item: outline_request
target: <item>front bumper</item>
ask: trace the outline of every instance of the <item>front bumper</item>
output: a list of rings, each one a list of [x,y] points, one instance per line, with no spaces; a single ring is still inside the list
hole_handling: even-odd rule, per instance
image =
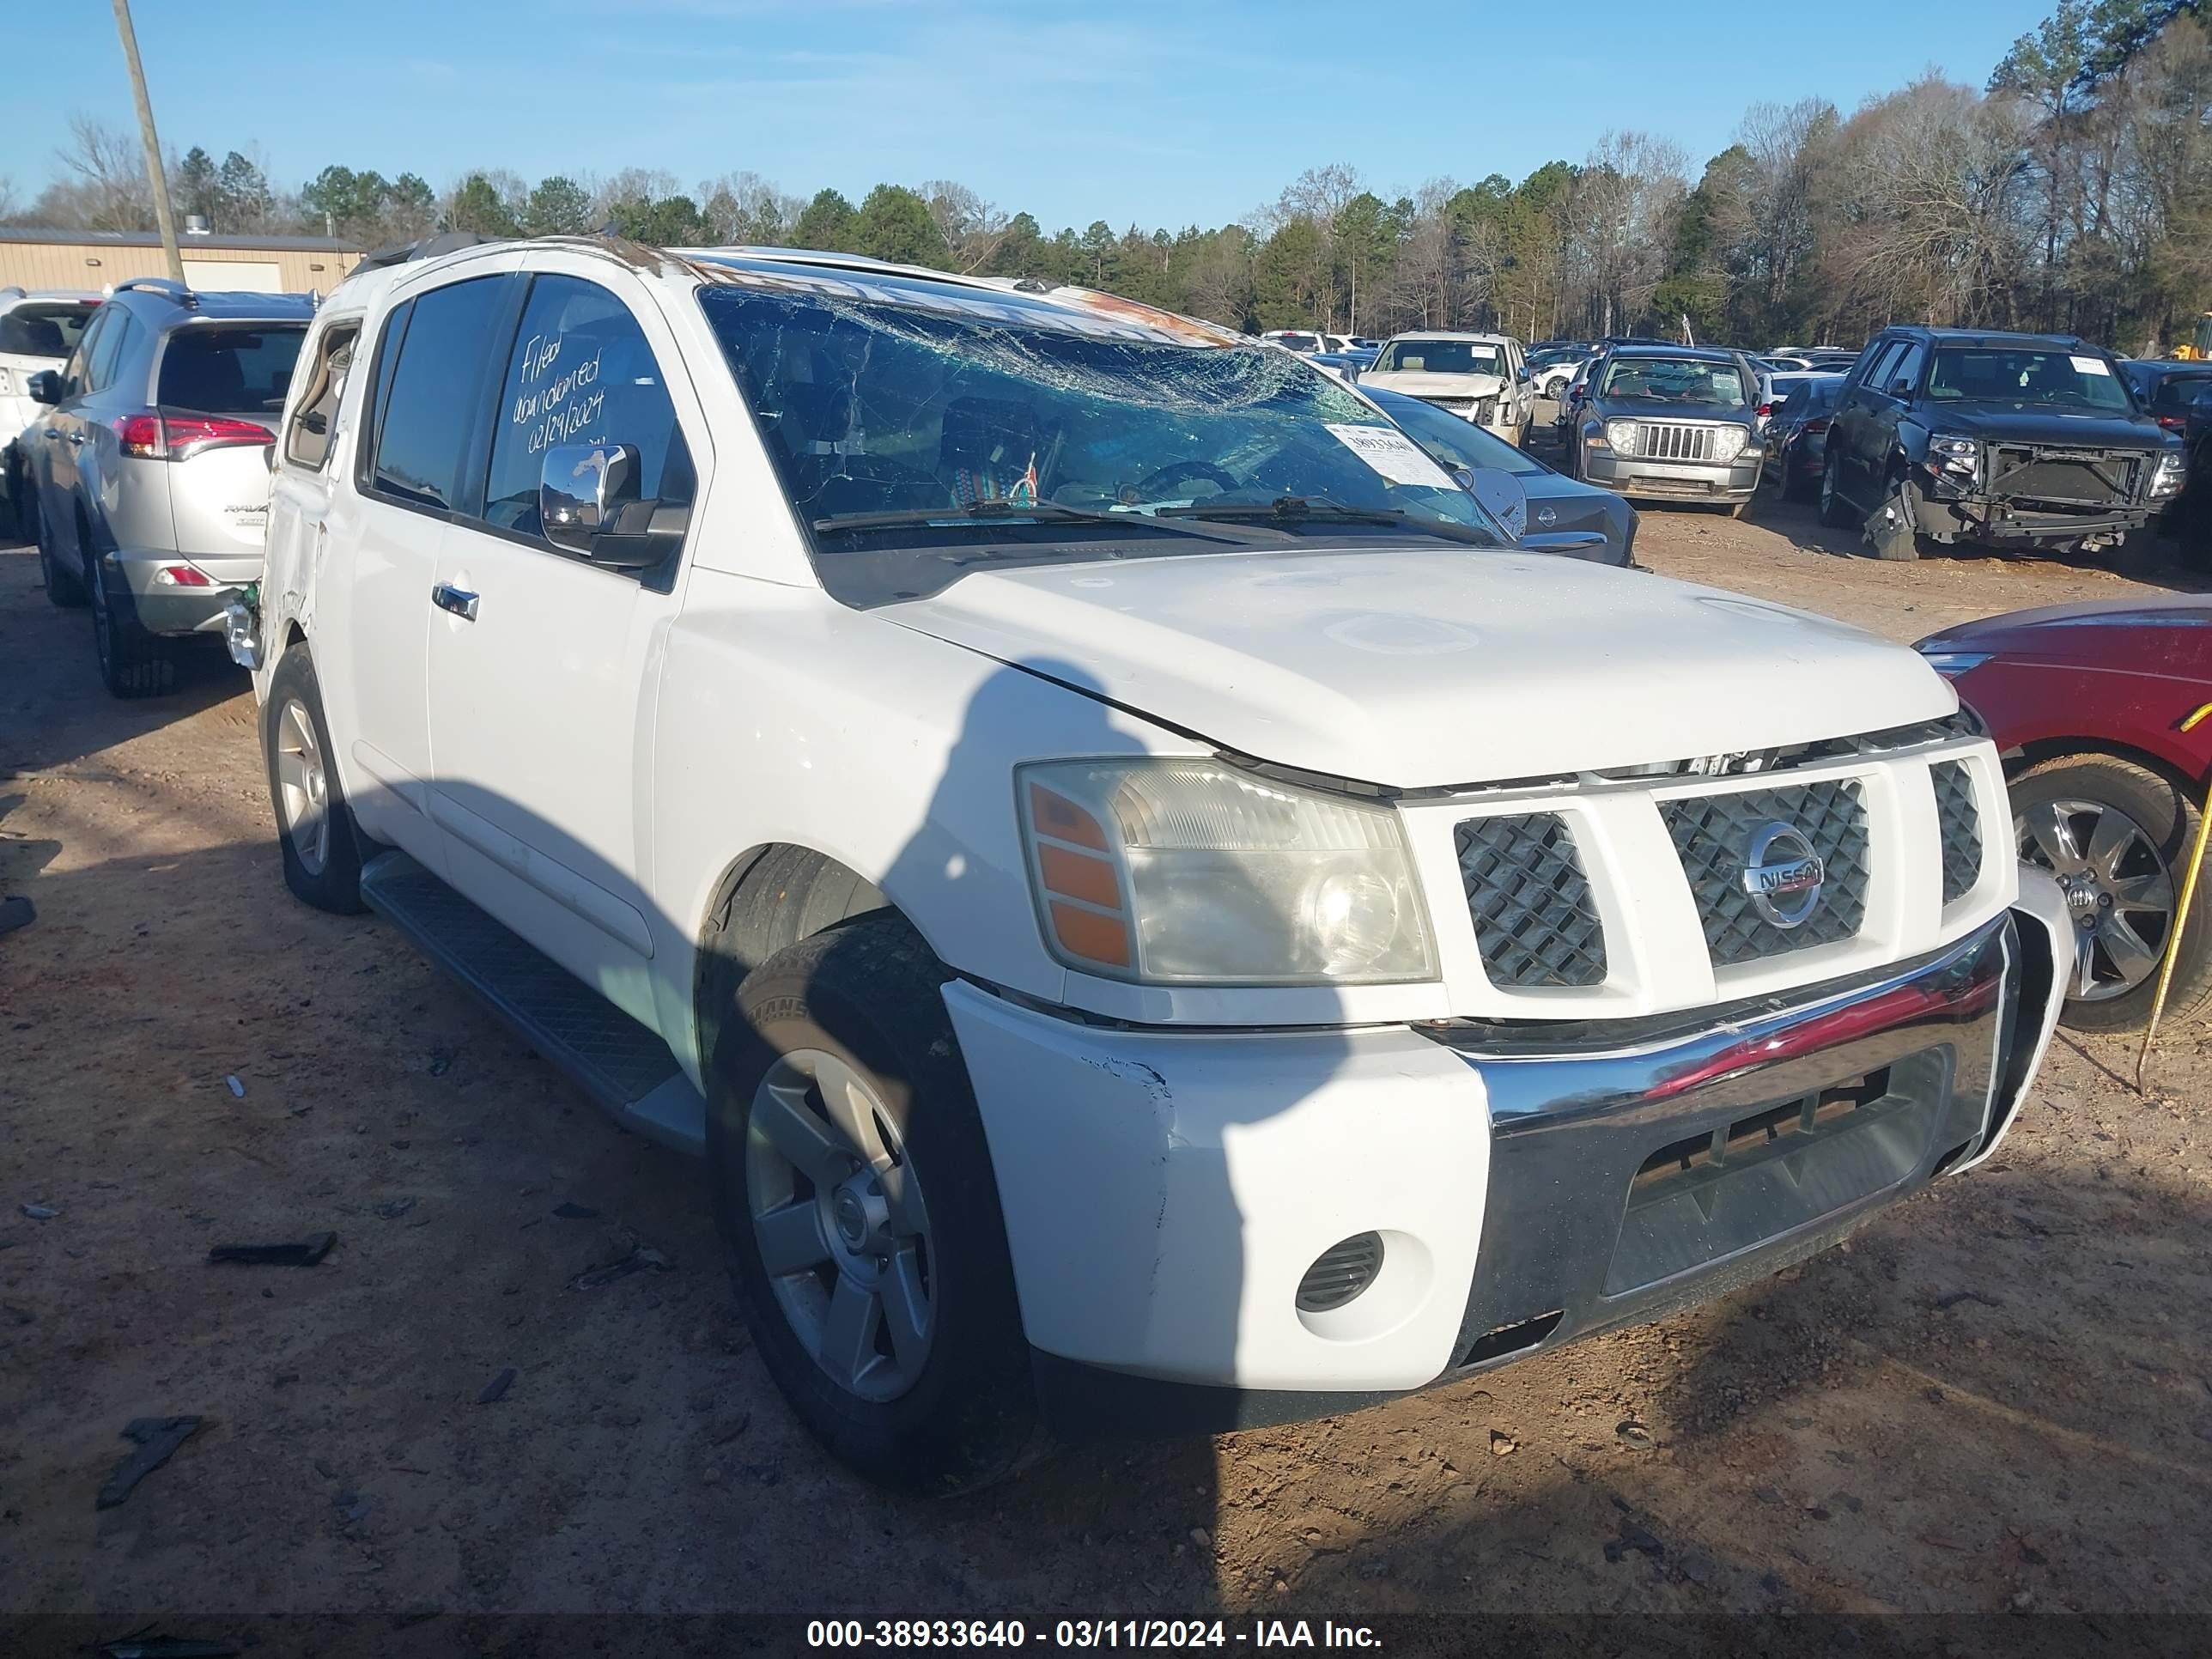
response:
[[[1595,448],[1585,445],[1583,459],[1583,477],[1588,483],[1614,490],[1631,498],[1685,500],[1730,503],[1750,500],[1756,492],[1764,459],[1763,449],[1749,448],[1728,465],[1681,464],[1623,457],[1607,448]]]
[[[2024,871],[2020,906],[1924,960],[1828,988],[1632,1026],[1591,1024],[1540,1047],[1448,1027],[1189,1034],[1080,1026],[956,981],[945,993],[978,1097],[996,1170],[1023,1316],[1048,1413],[1063,1432],[1231,1428],[1334,1413],[1436,1383],[1717,1295],[1810,1254],[1931,1181],[1987,1158],[2011,1123],[2051,1036],[2068,935],[2064,903],[2048,878]],[[1299,1310],[1298,1282],[1323,1250],[1370,1231],[1384,1240],[1382,1269],[1364,1294],[1328,1314]]]
[[[1916,507],[1917,530],[1940,542],[1966,541],[1994,544],[2065,545],[2087,538],[2116,539],[2142,526],[2176,499],[2171,496],[2142,505],[2119,503],[2075,511],[2039,511],[2021,507],[2008,501],[1982,495],[1936,495],[1925,486]]]

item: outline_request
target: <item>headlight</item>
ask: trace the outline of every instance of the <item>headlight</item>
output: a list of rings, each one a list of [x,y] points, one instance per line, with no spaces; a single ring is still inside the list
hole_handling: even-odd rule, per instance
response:
[[[1938,435],[1929,439],[1929,458],[1942,471],[1971,479],[1977,475],[1980,447],[1978,441],[1971,438]]]
[[[1724,425],[1716,429],[1714,453],[1716,459],[1723,463],[1731,462],[1742,452],[1749,436],[1742,428]]]
[[[1607,442],[1612,447],[1626,454],[1635,454],[1639,443],[1640,429],[1638,422],[1632,420],[1611,420],[1605,422],[1604,431]]]
[[[1045,939],[1056,958],[1083,972],[1146,983],[1268,985],[1398,982],[1433,978],[1437,970],[1420,890],[1398,817],[1392,810],[1284,786],[1211,760],[1098,760],[1047,763],[1018,769],[1017,787],[1030,874]]]
[[[2180,453],[2169,451],[2161,454],[2152,477],[2149,493],[2154,499],[2179,494],[2185,486],[2186,477],[2186,463]]]
[[[1941,650],[1923,652],[1923,659],[1940,673],[1948,678],[1955,678],[1970,672],[1990,659],[1991,653]]]

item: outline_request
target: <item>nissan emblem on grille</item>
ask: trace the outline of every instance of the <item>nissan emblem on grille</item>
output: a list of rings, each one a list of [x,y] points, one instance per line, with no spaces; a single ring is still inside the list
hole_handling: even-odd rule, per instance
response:
[[[1786,930],[1797,928],[1809,920],[1819,905],[1825,874],[1824,865],[1808,838],[1791,825],[1774,821],[1761,827],[1751,837],[1742,877],[1743,888],[1761,916],[1773,926]]]

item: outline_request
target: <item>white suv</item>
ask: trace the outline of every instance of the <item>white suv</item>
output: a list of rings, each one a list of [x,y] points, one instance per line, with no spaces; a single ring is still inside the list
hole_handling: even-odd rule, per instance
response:
[[[1006,1472],[1036,1427],[1221,1427],[1326,1412],[1447,1381],[1733,1286],[1804,1255],[1929,1182],[1988,1158],[2015,1115],[2050,1035],[2068,921],[2053,883],[2016,865],[1997,755],[1919,657],[1836,623],[1632,572],[1523,553],[1361,396],[1287,354],[1115,297],[804,255],[553,240],[486,247],[354,276],[320,308],[279,437],[264,586],[232,624],[256,679],[287,881],[310,904],[388,916],[630,1126],[702,1157],[758,1351],[805,1421],[872,1477],[945,1492]]]

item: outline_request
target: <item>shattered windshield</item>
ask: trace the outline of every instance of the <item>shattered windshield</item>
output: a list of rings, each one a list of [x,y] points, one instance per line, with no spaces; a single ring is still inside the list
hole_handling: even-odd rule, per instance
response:
[[[1289,353],[1273,349],[1177,343],[1151,331],[977,295],[938,304],[896,303],[829,292],[720,283],[700,289],[702,307],[752,409],[782,485],[829,580],[840,559],[889,550],[961,550],[1010,543],[1042,556],[1122,557],[1141,551],[1200,553],[1316,534],[1504,544],[1472,497],[1361,398]]]

